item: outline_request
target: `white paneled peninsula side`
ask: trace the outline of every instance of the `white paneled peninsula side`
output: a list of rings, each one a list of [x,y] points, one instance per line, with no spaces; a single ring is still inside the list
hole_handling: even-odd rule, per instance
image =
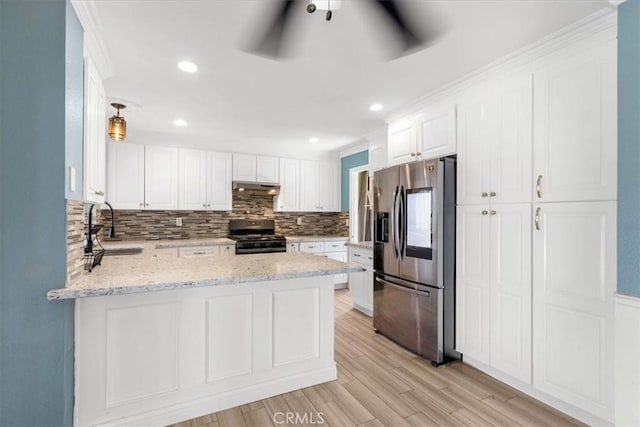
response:
[[[166,425],[324,382],[336,379],[333,336],[334,275],[362,270],[338,261],[303,253],[278,253],[232,256],[170,258],[158,255],[158,251],[145,249],[141,254],[132,256],[107,256],[93,272],[84,274],[64,288],[50,291],[47,296],[51,300],[75,298],[75,425]]]

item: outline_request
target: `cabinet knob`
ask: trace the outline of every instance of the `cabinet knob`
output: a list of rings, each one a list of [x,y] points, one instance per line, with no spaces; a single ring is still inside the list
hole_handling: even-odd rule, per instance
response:
[[[487,215],[488,213],[488,211],[486,210],[482,210],[482,215]]]
[[[144,206],[144,203],[139,203],[139,206]]]
[[[94,190],[94,194],[100,196],[104,196],[104,191],[100,190],[96,190],[95,192]]]
[[[417,152],[416,155],[417,156],[421,156],[421,152]]]
[[[483,198],[488,197],[488,193],[484,192],[482,192],[481,195]]]
[[[207,204],[207,207],[211,207],[211,205],[209,204]]]
[[[496,213],[496,211],[495,210],[491,210],[490,213],[490,215],[495,215]]]
[[[490,192],[490,197],[495,197],[496,196],[496,192]]]
[[[206,204],[201,205],[204,207],[206,207]]]
[[[149,206],[149,203],[146,203],[145,206]]]
[[[416,153],[410,153],[411,157],[415,157],[416,155]]]

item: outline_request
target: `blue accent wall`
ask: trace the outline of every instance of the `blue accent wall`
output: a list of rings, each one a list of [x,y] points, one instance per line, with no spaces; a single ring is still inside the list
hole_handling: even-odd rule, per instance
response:
[[[83,200],[83,143],[84,99],[84,63],[83,40],[83,29],[73,8],[67,1],[66,16],[66,30],[65,63],[66,85],[65,94],[66,100],[65,139],[66,143],[65,152],[65,192],[67,199],[78,200]],[[69,184],[69,167],[74,167],[76,171],[76,191],[71,191]]]
[[[367,150],[341,158],[341,210],[345,212],[349,211],[349,170],[354,167],[362,166],[368,164],[368,150]]]
[[[618,158],[617,251],[617,267],[618,293],[640,297],[640,0],[629,0],[618,7]]]
[[[73,396],[73,304],[46,301],[46,291],[65,285],[66,276],[65,131],[66,92],[65,53],[67,8],[71,6],[63,0],[32,1],[14,0],[0,0],[0,426],[72,426]]]

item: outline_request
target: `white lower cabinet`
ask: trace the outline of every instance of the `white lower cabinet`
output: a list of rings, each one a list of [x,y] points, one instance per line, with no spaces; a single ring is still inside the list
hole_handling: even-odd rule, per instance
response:
[[[287,245],[287,252],[298,252],[309,253],[326,257],[343,262],[347,262],[346,242],[346,238],[343,240],[313,241],[296,243],[288,242]],[[338,274],[334,276],[335,289],[339,289],[344,288],[347,281],[347,274]]]
[[[533,232],[533,341],[534,386],[544,392],[606,420],[613,421],[614,311],[614,299],[616,283],[616,201],[606,202],[550,203],[533,205],[536,226]]]
[[[349,263],[358,265],[367,270],[365,272],[353,273],[349,273],[349,284],[350,296],[352,301],[353,307],[370,316],[373,316],[373,250],[351,246],[349,248]]]
[[[531,383],[531,204],[478,205],[459,206],[457,212],[457,297],[456,348],[466,357],[492,366],[526,383]]]

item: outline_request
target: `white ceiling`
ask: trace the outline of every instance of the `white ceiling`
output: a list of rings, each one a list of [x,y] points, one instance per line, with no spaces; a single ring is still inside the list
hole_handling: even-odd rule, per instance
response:
[[[322,12],[310,15],[303,11],[307,1],[301,0],[296,15],[296,27],[291,30],[291,57],[278,62],[242,51],[268,17],[273,0],[100,0],[91,2],[98,37],[102,40],[113,67],[113,75],[105,80],[107,96],[131,101],[135,106],[122,112],[128,123],[129,141],[190,146],[214,149],[298,156],[311,156],[360,142],[369,133],[382,128],[385,115],[437,88],[565,26],[609,5],[606,0],[408,0],[412,16],[419,25],[433,18],[450,29],[431,48],[391,61],[384,42],[390,37],[377,11],[364,0],[345,0],[330,22],[325,22]],[[177,69],[176,63],[183,60],[191,60],[199,66],[199,72],[190,75]],[[374,114],[367,107],[374,102],[385,104],[385,110]],[[172,122],[177,118],[184,118],[189,125],[179,129]],[[310,137],[321,138],[317,144],[308,143]]]

